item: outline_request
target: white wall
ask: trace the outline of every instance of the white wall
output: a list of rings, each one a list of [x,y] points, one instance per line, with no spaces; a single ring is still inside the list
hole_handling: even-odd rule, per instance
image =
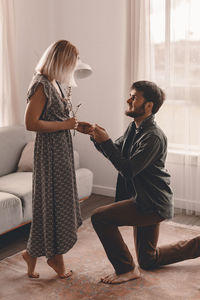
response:
[[[23,123],[24,112],[26,105],[26,97],[27,89],[33,74],[34,68],[39,58],[46,47],[51,43],[54,38],[55,34],[55,30],[54,23],[50,20],[52,20],[53,8],[53,0],[32,0],[14,0],[15,13],[16,33],[16,51],[17,73],[17,78],[18,92],[21,104],[21,119]]]
[[[94,71],[92,76],[77,83],[79,87],[74,89],[73,98],[74,103],[83,102],[77,117],[84,121],[95,122],[106,128],[110,136],[114,139],[121,135],[123,131],[124,115],[125,90],[127,86],[127,67],[126,50],[127,34],[126,30],[127,14],[127,2],[119,0],[41,0],[15,0],[16,14],[17,47],[18,65],[18,76],[19,93],[21,101],[22,116],[25,108],[25,97],[32,74],[38,58],[46,47],[54,40],[63,39],[67,39],[76,45],[79,50],[82,60],[91,65]],[[74,140],[74,147],[80,152],[81,158],[81,165],[90,168],[94,173],[94,192],[110,195],[114,194],[116,179],[116,172],[110,163],[100,154],[95,149],[87,136],[77,134]]]
[[[74,91],[74,102],[79,102],[83,103],[78,116],[83,120],[99,124],[107,129],[111,137],[116,138],[121,134],[123,129],[124,77],[125,43],[125,19],[126,13],[123,1],[119,0],[87,0],[83,1],[77,0],[68,1],[60,0],[58,2],[59,10],[56,10],[56,29],[58,34],[57,38],[66,38],[76,45],[79,50],[82,60],[90,64],[94,71],[92,76],[78,83],[78,87]],[[94,173],[94,191],[100,193],[113,194],[116,180],[116,172],[109,162],[100,154],[95,150],[93,145],[89,140],[88,136],[77,134],[74,143],[75,147],[81,154],[82,165],[91,169]]]

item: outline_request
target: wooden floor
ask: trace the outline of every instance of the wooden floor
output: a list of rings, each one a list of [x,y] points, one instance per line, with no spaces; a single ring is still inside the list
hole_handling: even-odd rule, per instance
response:
[[[0,260],[12,255],[26,248],[27,241],[29,234],[30,228],[30,224],[29,224],[22,227],[1,236],[0,237]],[[81,211],[83,220],[84,220],[90,217],[93,210],[98,207],[108,204],[113,203],[114,199],[115,198],[99,195],[94,194],[86,200],[81,203]],[[175,215],[172,221],[183,224],[200,226],[200,217],[194,216],[186,216],[185,213],[181,214],[175,211]]]

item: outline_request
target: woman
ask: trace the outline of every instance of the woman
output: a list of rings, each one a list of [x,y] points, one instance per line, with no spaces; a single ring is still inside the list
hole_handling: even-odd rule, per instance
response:
[[[25,122],[27,130],[36,132],[34,155],[33,188],[33,216],[30,234],[26,250],[22,255],[28,266],[28,276],[32,278],[38,278],[39,274],[35,272],[37,257],[46,256],[48,265],[54,269],[60,278],[66,278],[72,275],[72,271],[65,269],[63,258],[63,254],[73,247],[77,239],[77,229],[82,223],[77,193],[73,153],[73,149],[70,129],[77,129],[79,123],[74,117],[70,118],[69,103],[64,97],[60,83],[65,83],[69,88],[73,78],[73,73],[77,64],[78,54],[76,47],[66,40],[60,40],[49,47],[42,56],[36,68],[36,72],[29,87],[28,94],[28,103],[25,115]],[[69,89],[68,97],[70,97],[70,87]]]

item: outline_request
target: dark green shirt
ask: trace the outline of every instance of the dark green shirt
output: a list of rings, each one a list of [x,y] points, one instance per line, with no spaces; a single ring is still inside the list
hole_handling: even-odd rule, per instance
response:
[[[170,176],[168,172],[165,168],[165,163],[167,152],[167,139],[164,132],[156,125],[153,114],[142,122],[137,129],[134,122],[130,124],[123,136],[122,136],[114,142],[110,139],[100,144],[97,143],[93,140],[97,149],[105,155],[119,172],[118,177],[116,191],[116,201],[120,201],[126,199],[133,198],[139,210],[146,214],[156,212],[161,216],[165,218],[173,218],[172,192],[170,186]]]

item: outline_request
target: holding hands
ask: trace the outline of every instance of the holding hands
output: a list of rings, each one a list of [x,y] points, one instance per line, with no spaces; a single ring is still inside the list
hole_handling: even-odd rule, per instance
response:
[[[76,130],[84,134],[91,134],[89,133],[92,129],[93,125],[87,122],[78,122],[78,126]]]
[[[89,123],[85,122],[79,122],[78,124],[77,131],[82,132],[80,133],[88,134],[94,138],[94,139],[97,143],[101,143],[106,141],[110,138],[109,137],[105,129],[96,124],[93,125]]]

